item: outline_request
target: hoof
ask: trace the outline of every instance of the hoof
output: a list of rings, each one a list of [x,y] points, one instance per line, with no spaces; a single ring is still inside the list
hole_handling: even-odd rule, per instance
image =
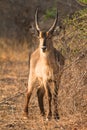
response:
[[[28,114],[29,113],[25,112],[23,114],[24,119],[28,119]]]
[[[43,112],[42,114],[41,112],[41,116],[45,117],[45,112]]]
[[[61,119],[60,118],[58,113],[54,115],[54,119],[57,120]]]
[[[28,119],[28,116],[23,116],[23,119],[26,120]]]
[[[47,121],[51,120],[52,116],[52,113],[49,113],[46,119]]]
[[[47,116],[46,120],[48,123],[49,120]]]

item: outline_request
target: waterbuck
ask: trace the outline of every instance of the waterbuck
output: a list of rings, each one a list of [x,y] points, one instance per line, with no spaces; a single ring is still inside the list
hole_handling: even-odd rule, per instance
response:
[[[53,24],[49,30],[47,31],[41,31],[38,24],[38,10],[37,8],[35,15],[35,22],[37,33],[38,31],[39,47],[31,54],[30,61],[30,68],[28,84],[28,89],[26,98],[26,102],[24,110],[25,115],[27,116],[28,114],[28,104],[30,100],[30,98],[32,94],[33,89],[36,87],[38,88],[37,91],[38,101],[40,110],[42,115],[44,116],[45,114],[43,99],[45,92],[48,98],[49,107],[48,112],[47,119],[51,119],[52,115],[51,104],[52,106],[52,96],[53,94],[54,110],[54,117],[55,119],[59,119],[58,110],[58,106],[57,102],[58,98],[58,89],[61,75],[61,71],[63,67],[64,63],[64,58],[60,53],[60,52],[56,50],[53,46],[52,37],[53,33],[58,21],[58,11],[55,20]],[[53,90],[55,91],[52,91]]]

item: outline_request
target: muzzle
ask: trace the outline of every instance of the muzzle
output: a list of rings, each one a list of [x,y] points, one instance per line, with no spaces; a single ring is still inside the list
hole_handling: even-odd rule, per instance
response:
[[[46,46],[42,46],[41,48],[44,53],[46,50]]]

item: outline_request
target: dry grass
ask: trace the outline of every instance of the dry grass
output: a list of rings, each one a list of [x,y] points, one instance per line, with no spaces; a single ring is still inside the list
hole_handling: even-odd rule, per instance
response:
[[[27,59],[29,51],[28,46],[25,42],[23,45],[20,45],[19,41],[18,43],[14,40],[9,40],[11,39],[3,38],[5,39],[0,39],[0,59],[13,60],[15,60],[20,61],[18,60],[22,61]],[[13,41],[13,45],[12,43]]]
[[[34,92],[30,103],[29,110],[29,118],[28,120],[24,120],[22,115],[24,104],[24,93],[21,94],[20,92],[25,92],[27,85],[28,71],[27,62],[15,62],[7,61],[0,62],[1,67],[0,72],[0,83],[1,87],[0,91],[0,128],[4,130],[10,129],[21,130],[21,129],[40,130],[40,129],[47,130],[53,129],[56,130],[56,129],[63,130],[63,129],[68,130],[73,130],[77,127],[77,130],[86,130],[86,115],[85,117],[86,111],[86,98],[87,100],[86,93],[87,75],[86,64],[87,58],[87,54],[85,54],[82,59],[80,56],[76,63],[72,63],[69,68],[65,68],[64,73],[62,77],[61,83],[59,91],[59,106],[60,120],[57,122],[53,119],[49,122],[44,121],[42,117],[40,115],[38,105],[37,103],[36,90]],[[47,111],[47,106],[45,103],[45,108]],[[6,99],[10,98],[9,99],[9,100]]]
[[[23,112],[25,96],[25,92],[27,87],[28,71],[28,66],[27,62],[15,61],[4,61],[0,62],[0,111],[0,129],[6,130],[11,129],[18,130],[16,129],[23,130],[25,129],[28,130],[28,129],[33,130],[76,130],[74,129],[81,130],[86,130],[86,109],[87,103],[86,99],[87,99],[86,95],[87,95],[86,91],[87,85],[87,67],[86,69],[87,54],[83,54],[85,55],[81,58],[80,56],[76,63],[75,61],[73,64],[65,68],[63,73],[61,82],[59,90],[58,107],[59,105],[60,120],[56,122],[53,118],[52,120],[48,122],[41,117],[38,105],[37,100],[36,90],[35,89],[29,106],[29,119],[24,120],[23,116]],[[46,113],[48,107],[47,103],[47,99],[45,96],[45,107]]]

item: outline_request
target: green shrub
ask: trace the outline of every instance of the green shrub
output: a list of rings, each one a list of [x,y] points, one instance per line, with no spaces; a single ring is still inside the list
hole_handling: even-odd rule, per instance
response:
[[[46,18],[44,19],[55,18],[56,12],[56,8],[54,6],[53,8],[47,9],[44,17]]]
[[[87,4],[87,0],[78,0],[81,2],[85,4]]]

